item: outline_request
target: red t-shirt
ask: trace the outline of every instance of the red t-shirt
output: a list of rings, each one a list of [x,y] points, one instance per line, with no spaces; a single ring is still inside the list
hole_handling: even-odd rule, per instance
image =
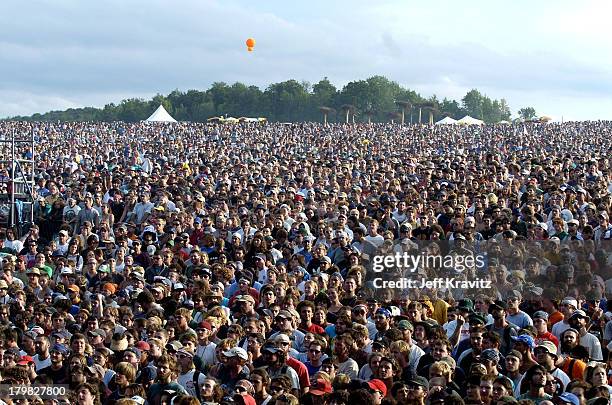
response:
[[[309,332],[315,334],[321,335],[325,334],[325,330],[320,326],[313,323],[307,328],[303,327],[305,326],[300,325],[298,328],[301,332],[307,333]]]
[[[545,332],[547,333],[537,335],[535,339],[535,342],[536,346],[540,344],[544,341],[549,341],[555,344],[556,347],[559,347],[559,342],[556,336],[555,336],[550,332]]]
[[[309,374],[307,367],[303,363],[296,359],[288,357],[286,362],[288,366],[289,366],[295,370],[298,376],[301,388],[303,389],[310,386]]]

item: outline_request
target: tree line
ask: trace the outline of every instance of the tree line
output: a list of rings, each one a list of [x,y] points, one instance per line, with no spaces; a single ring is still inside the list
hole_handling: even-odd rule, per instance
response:
[[[182,91],[176,90],[166,96],[159,94],[149,100],[133,98],[124,100],[117,104],[111,103],[101,108],[88,107],[55,111],[24,117],[11,117],[16,120],[55,121],[119,121],[134,122],[146,119],[161,103],[177,121],[203,122],[214,116],[251,117],[264,117],[273,122],[322,121],[333,122],[384,122],[425,123],[432,122],[447,116],[456,119],[469,115],[489,123],[511,119],[511,111],[505,99],[494,100],[475,89],[471,90],[459,101],[446,98],[440,100],[435,96],[425,98],[413,90],[405,89],[396,82],[381,76],[374,76],[365,80],[351,81],[340,90],[326,78],[313,85],[309,83],[292,80],[271,84],[263,91],[256,86],[240,83],[228,84],[218,81],[205,91],[195,90]],[[536,111],[529,107],[529,113]]]

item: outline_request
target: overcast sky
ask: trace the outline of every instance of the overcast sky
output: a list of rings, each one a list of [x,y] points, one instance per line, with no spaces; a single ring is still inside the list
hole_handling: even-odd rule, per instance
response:
[[[3,0],[0,21],[0,118],[84,106],[98,106],[132,97],[149,98],[158,93],[167,94],[173,90],[206,89],[215,81],[241,82],[265,88],[268,84],[290,79],[314,83],[326,76],[339,88],[351,81],[381,74],[424,95],[460,99],[473,87],[493,98],[507,98],[514,116],[520,107],[534,106],[539,114],[559,119],[612,119],[612,25],[608,20],[612,12],[612,1],[539,1],[515,0],[508,2],[474,1],[353,0],[293,2],[274,0],[258,1],[216,0],[92,0]],[[255,52],[247,53],[244,41],[249,37],[256,38]]]

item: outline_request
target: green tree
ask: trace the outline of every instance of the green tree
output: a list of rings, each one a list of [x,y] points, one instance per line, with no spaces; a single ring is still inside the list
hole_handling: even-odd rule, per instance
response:
[[[535,108],[531,107],[525,107],[518,110],[518,116],[524,120],[531,120],[537,117]]]
[[[70,121],[123,121],[133,122],[145,119],[161,104],[179,121],[205,122],[210,117],[222,115],[258,117],[265,117],[272,122],[320,121],[322,112],[321,107],[331,109],[322,117],[325,122],[333,113],[336,120],[350,122],[358,117],[358,110],[363,115],[362,120],[368,122],[384,122],[390,118],[388,112],[400,110],[404,117],[392,115],[394,121],[414,122],[414,112],[418,111],[419,121],[423,121],[422,113],[427,113],[430,121],[438,116],[450,116],[457,119],[466,114],[492,122],[510,119],[511,111],[505,99],[493,100],[474,89],[470,91],[460,101],[443,98],[440,102],[435,95],[427,99],[413,90],[404,88],[397,83],[382,76],[373,76],[363,80],[350,81],[340,91],[325,77],[313,85],[295,80],[270,84],[263,92],[259,87],[237,82],[230,85],[223,82],[215,82],[206,90],[173,91],[167,95],[158,94],[149,100],[135,99],[126,99],[117,104],[110,103],[101,108],[86,107],[68,109],[64,111],[51,111],[44,114],[35,114],[29,117],[14,117],[15,120]],[[342,109],[343,104],[353,106],[349,111]],[[535,116],[535,112],[527,116]]]
[[[500,100],[500,119],[502,120],[509,121],[511,118],[511,112],[510,108],[507,103],[507,101],[503,98],[501,99]]]
[[[463,97],[462,102],[462,106],[465,111],[465,113],[475,118],[482,118],[482,108],[483,98],[480,92],[476,89],[472,89]]]
[[[455,100],[451,100],[444,98],[439,107],[441,115],[450,117],[456,119],[460,119],[464,114],[459,103]]]

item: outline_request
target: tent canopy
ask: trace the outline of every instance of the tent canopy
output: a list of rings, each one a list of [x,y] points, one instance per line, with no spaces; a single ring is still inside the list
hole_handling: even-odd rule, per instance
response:
[[[476,119],[468,115],[467,115],[456,122],[459,124],[470,125],[483,125],[484,123],[483,121]]]
[[[458,121],[448,116],[436,122],[436,125],[445,125],[456,124],[457,122]]]
[[[177,122],[165,109],[161,103],[160,105],[146,121],[147,122]]]

